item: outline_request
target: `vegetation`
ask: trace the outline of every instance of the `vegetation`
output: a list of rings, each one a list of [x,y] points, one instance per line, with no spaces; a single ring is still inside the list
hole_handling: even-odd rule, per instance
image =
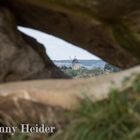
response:
[[[76,119],[71,121],[71,123],[64,132],[61,133],[61,140],[94,140],[139,140],[140,138],[140,95],[139,97],[140,91],[140,79],[138,78],[136,79],[135,79],[130,87],[120,92],[116,90],[111,90],[110,94],[108,99],[103,101],[97,102],[93,102],[88,98],[85,99],[82,103],[78,110],[75,111],[74,114],[76,117]],[[56,140],[55,137],[53,138]]]
[[[68,75],[72,77],[90,77],[100,75],[104,73],[104,71],[102,69],[98,68],[96,68],[89,70],[85,68],[82,68],[78,70],[74,70],[70,67],[71,68],[64,68],[66,69],[61,68],[62,72],[63,71]]]
[[[120,70],[120,69],[114,66],[107,63],[106,64],[104,67],[105,68],[95,67],[91,69],[88,69],[84,67],[79,68],[81,69],[75,70],[74,70],[70,67],[63,66],[60,68],[63,72],[72,77],[79,77],[77,78],[86,77],[91,77],[98,76],[103,74],[115,72],[119,72]]]
[[[106,63],[104,67],[104,71],[115,72],[119,72],[121,69],[110,64]]]

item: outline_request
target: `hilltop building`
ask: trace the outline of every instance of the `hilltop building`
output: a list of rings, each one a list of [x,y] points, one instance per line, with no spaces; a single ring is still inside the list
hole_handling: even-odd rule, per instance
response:
[[[79,60],[76,58],[75,57],[72,61],[72,69],[75,70],[79,70],[81,67]]]

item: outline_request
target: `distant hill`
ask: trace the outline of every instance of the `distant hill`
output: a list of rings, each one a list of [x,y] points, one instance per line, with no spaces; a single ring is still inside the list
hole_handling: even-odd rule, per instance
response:
[[[82,66],[87,68],[90,69],[95,67],[96,69],[96,67],[103,68],[104,68],[104,67],[106,63],[107,62],[105,62],[101,60],[79,60],[79,61],[81,65]],[[70,67],[72,62],[71,60],[53,60],[54,64],[58,66],[59,67],[63,66]]]

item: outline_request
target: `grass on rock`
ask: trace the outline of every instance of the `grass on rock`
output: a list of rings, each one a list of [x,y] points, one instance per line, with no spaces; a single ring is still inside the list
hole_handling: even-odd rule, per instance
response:
[[[60,140],[114,140],[139,140],[140,138],[140,95],[139,97],[140,91],[140,80],[138,75],[133,81],[131,85],[126,89],[120,92],[116,90],[111,90],[109,94],[109,98],[103,101],[97,102],[93,102],[88,98],[87,98],[83,101],[82,102],[79,108],[79,109],[72,113],[76,116],[76,119],[71,121],[66,130],[60,134],[61,136]],[[55,135],[54,138],[56,140]]]
[[[121,91],[115,90],[111,90],[109,94],[109,98],[102,101],[94,102],[92,102],[89,98],[85,98],[81,103],[81,104],[77,110],[73,111],[71,115],[73,116],[73,118],[69,124],[66,124],[66,128],[60,132],[59,131],[48,139],[51,140],[140,140],[140,76],[136,76],[131,85],[126,89],[120,92]],[[126,84],[128,78],[123,84]],[[14,140],[19,140],[15,138],[14,138]],[[20,140],[24,140],[26,139],[22,139]]]

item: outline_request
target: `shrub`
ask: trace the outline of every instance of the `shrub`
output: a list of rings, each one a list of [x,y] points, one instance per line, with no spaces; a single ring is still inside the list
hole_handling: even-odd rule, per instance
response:
[[[63,131],[59,136],[61,135],[60,140],[139,140],[140,138],[140,95],[139,97],[140,91],[140,82],[139,75],[133,82],[131,86],[128,88],[121,92],[112,89],[109,95],[109,98],[105,100],[96,102],[92,102],[89,98],[87,98],[82,101],[80,106],[73,114],[75,117],[75,119],[71,121],[66,130]]]

